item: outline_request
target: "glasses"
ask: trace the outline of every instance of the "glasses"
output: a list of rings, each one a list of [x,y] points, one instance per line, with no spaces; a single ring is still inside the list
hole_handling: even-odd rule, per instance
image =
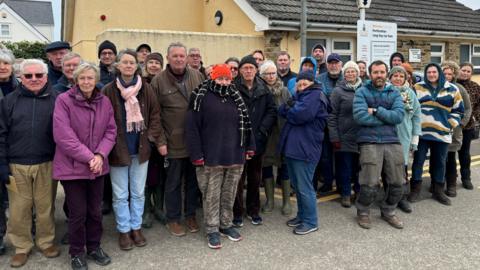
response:
[[[189,56],[193,58],[199,58],[202,56],[199,54],[190,54]]]
[[[36,79],[40,79],[44,77],[45,74],[43,73],[38,73],[30,74],[26,73],[28,74],[23,74],[23,76],[27,79],[32,79],[33,77],[34,75]]]
[[[263,75],[268,76],[276,76],[276,72],[270,72],[266,73],[263,73]]]
[[[110,55],[114,55],[114,53],[112,52],[102,52],[101,55],[104,56]]]
[[[238,67],[231,67],[230,70],[233,71],[238,71]]]

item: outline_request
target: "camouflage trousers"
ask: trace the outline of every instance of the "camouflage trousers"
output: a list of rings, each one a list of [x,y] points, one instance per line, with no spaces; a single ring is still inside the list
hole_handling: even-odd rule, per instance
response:
[[[233,206],[235,199],[238,183],[243,170],[243,165],[238,166],[224,167],[208,167],[210,166],[197,167],[196,171],[199,188],[202,194],[205,229],[206,233],[218,232],[219,228],[228,228],[232,226],[233,212]]]

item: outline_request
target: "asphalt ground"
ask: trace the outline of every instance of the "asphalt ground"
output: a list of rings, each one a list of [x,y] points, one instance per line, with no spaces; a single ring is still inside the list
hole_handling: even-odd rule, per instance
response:
[[[275,212],[268,214],[263,214],[264,224],[256,227],[245,220],[245,225],[240,231],[244,239],[239,242],[232,242],[222,237],[223,248],[219,250],[212,250],[207,247],[203,231],[181,237],[172,236],[162,224],[155,222],[153,228],[143,230],[148,242],[147,246],[126,252],[118,249],[114,218],[112,214],[105,216],[102,246],[112,259],[112,263],[105,267],[100,267],[89,261],[89,269],[292,269],[480,269],[480,160],[480,156],[472,156],[472,181],[475,186],[474,190],[464,190],[459,183],[457,197],[452,199],[452,206],[444,206],[431,199],[428,190],[428,174],[425,175],[421,201],[413,204],[414,212],[409,215],[398,211],[398,215],[405,225],[403,231],[393,228],[380,218],[380,212],[376,206],[371,213],[373,227],[369,230],[361,229],[355,221],[356,211],[354,207],[348,209],[340,206],[338,196],[334,194],[319,199],[318,209],[320,226],[318,231],[304,236],[293,235],[291,228],[284,225],[288,218],[280,215],[281,196],[277,189]],[[61,246],[62,252],[59,258],[47,259],[35,248],[29,260],[23,269],[70,269],[68,246]],[[63,192],[61,188],[57,197],[56,228],[57,242],[63,236],[67,226],[61,206],[64,198]],[[9,269],[9,258],[13,253],[13,249],[7,239],[7,254],[0,257],[0,269]],[[480,154],[480,143],[475,142],[471,152]],[[201,221],[201,209],[197,214]]]

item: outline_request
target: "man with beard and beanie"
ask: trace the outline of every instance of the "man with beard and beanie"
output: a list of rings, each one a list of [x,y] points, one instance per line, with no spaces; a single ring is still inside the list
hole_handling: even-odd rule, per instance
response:
[[[234,217],[233,224],[238,227],[243,226],[243,217],[244,213],[243,198],[243,194],[245,179],[247,179],[246,212],[247,216],[251,221],[253,225],[260,225],[263,221],[259,214],[260,206],[260,196],[259,191],[262,174],[262,162],[269,136],[276,121],[277,111],[273,96],[263,80],[256,76],[258,67],[254,57],[250,54],[242,58],[239,66],[240,74],[234,82],[246,105],[247,105],[252,127],[252,133],[255,137],[256,153],[252,158],[246,162],[242,176],[239,182],[237,193],[234,206]]]
[[[176,42],[170,44],[167,50],[167,59],[168,63],[166,69],[152,79],[151,84],[157,95],[161,109],[161,122],[167,138],[167,145],[162,147],[160,154],[165,157],[166,176],[165,183],[165,202],[167,223],[167,227],[171,234],[178,236],[184,236],[186,233],[184,226],[180,223],[182,216],[182,204],[184,208],[185,223],[190,233],[194,233],[199,231],[199,227],[196,219],[196,211],[199,195],[199,191],[194,167],[190,160],[186,145],[185,136],[185,124],[191,92],[203,82],[203,75],[198,71],[187,66],[187,49],[182,43]],[[184,178],[185,184],[184,200],[182,200],[182,182]]]
[[[69,52],[71,48],[69,42],[60,41],[56,41],[49,44],[45,47],[45,51],[47,56],[48,62],[48,81],[52,86],[57,84],[58,81],[63,74],[62,71],[62,60],[65,55]]]
[[[297,76],[297,74],[291,70],[290,63],[291,65],[291,59],[289,53],[286,51],[281,51],[278,55],[276,60],[276,64],[278,72],[278,76],[282,81],[284,86],[287,87],[289,80]]]
[[[418,83],[414,86],[417,96],[421,106],[422,132],[418,145],[418,149],[414,154],[414,158],[412,167],[411,191],[408,197],[409,202],[418,202],[422,184],[423,165],[427,157],[427,153],[430,152],[429,169],[430,177],[433,183],[432,194],[432,198],[445,205],[450,205],[451,201],[446,195],[444,191],[445,175],[448,147],[452,140],[452,131],[459,125],[464,113],[464,104],[460,92],[456,86],[446,80],[441,68],[438,64],[430,63],[425,67],[424,76],[424,82]]]
[[[399,53],[401,52],[396,52],[391,55],[389,63],[391,68],[395,66],[399,66],[405,63],[405,59],[403,55],[403,54]]]
[[[480,120],[480,85],[472,80],[472,76],[474,68],[471,63],[464,63],[460,65],[460,74],[457,82],[463,86],[470,96],[472,115],[470,119],[466,125],[462,127],[463,138],[462,145],[459,151],[459,159],[461,168],[460,169],[462,185],[466,190],[472,190],[473,186],[471,180],[471,170],[470,172],[471,157],[470,150],[471,142],[474,138],[475,128],[475,123]]]
[[[318,180],[321,174],[323,178],[323,184],[318,192],[322,193],[326,193],[332,191],[332,184],[334,179],[333,148],[331,144],[327,125],[325,129],[325,139],[323,142],[322,153],[319,165],[317,167],[315,174],[314,181]],[[327,72],[321,74],[318,79],[322,85],[322,89],[325,95],[329,98],[337,84],[343,80],[342,66],[343,64],[339,54],[333,53],[328,56],[327,61]]]
[[[382,218],[395,228],[402,229],[403,224],[394,212],[403,194],[402,185],[404,181],[403,175],[404,167],[403,152],[397,132],[397,125],[402,122],[405,115],[404,104],[400,93],[387,83],[388,66],[382,61],[373,61],[369,67],[370,80],[356,91],[353,104],[353,113],[354,119],[360,127],[357,135],[360,151],[360,162],[361,170],[359,176],[360,190],[356,200],[357,214],[357,224],[364,229],[371,229],[371,224],[369,212],[377,196],[382,170],[385,176],[385,195],[380,206]]]
[[[318,62],[316,64],[317,68],[316,77],[319,75],[324,73],[327,72],[327,66],[325,62],[326,54],[326,49],[322,44],[318,43],[312,48],[312,52],[311,56]]]
[[[105,85],[113,81],[116,77],[114,64],[117,53],[117,49],[114,43],[108,40],[104,40],[99,46],[98,51],[98,57],[100,60],[99,69],[100,67],[100,83]]]

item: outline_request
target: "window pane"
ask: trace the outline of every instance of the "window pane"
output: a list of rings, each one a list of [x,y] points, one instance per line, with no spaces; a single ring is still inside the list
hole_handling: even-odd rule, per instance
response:
[[[351,60],[352,56],[351,58],[351,55],[340,55],[341,60],[344,64],[345,63]]]
[[[472,64],[475,66],[480,66],[480,57],[472,57]]]
[[[474,45],[473,50],[474,53],[476,54],[480,54],[480,46],[476,45]]]
[[[469,62],[470,60],[470,45],[463,44],[465,45],[460,45],[460,63]]]
[[[334,41],[334,50],[349,50],[351,49],[350,44],[350,42],[346,41]]]
[[[2,24],[1,27],[2,32],[4,30],[8,30],[9,29],[9,25],[6,24]]]
[[[437,56],[439,57],[435,56],[432,56],[431,58],[431,62],[434,63],[440,64],[441,62],[441,57]]]
[[[440,45],[431,45],[431,52],[433,53],[437,52],[438,53],[442,53],[442,46]]]

